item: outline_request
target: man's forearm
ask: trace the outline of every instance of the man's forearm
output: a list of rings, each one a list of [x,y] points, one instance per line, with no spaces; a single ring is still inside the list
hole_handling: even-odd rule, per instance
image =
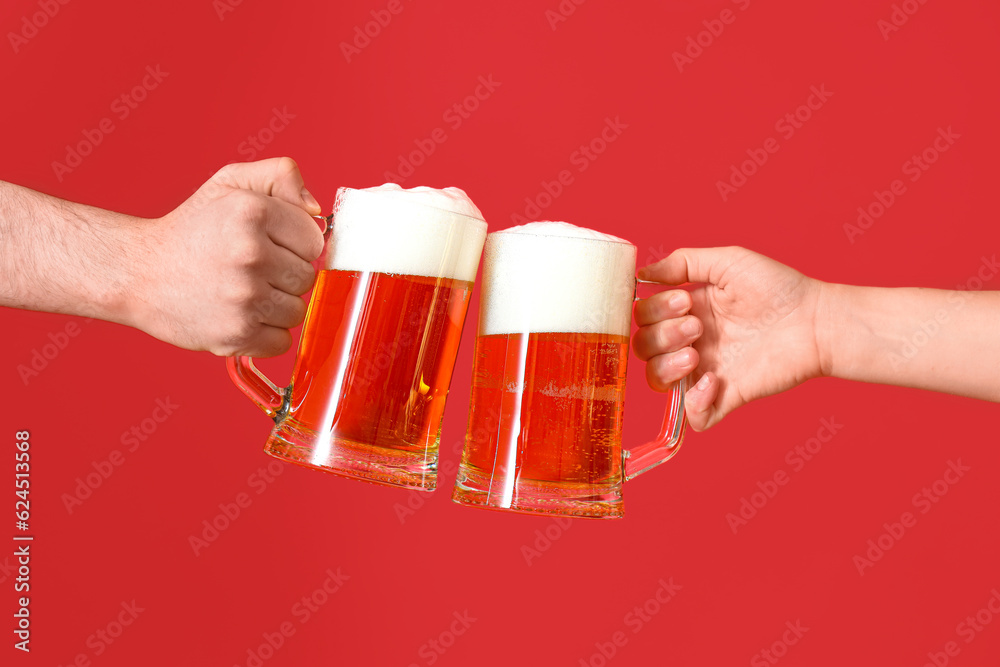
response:
[[[825,284],[817,318],[817,341],[824,375],[853,380],[923,388],[1000,402],[1000,292],[967,292],[912,288],[878,288]]]
[[[0,306],[5,306],[93,317],[133,325],[129,295],[135,288],[132,282],[137,253],[142,249],[136,243],[140,219],[58,199],[23,187],[0,182]]]

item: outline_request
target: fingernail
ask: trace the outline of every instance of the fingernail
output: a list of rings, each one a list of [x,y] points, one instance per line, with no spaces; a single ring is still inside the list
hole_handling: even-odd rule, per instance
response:
[[[706,374],[700,378],[695,387],[695,388],[699,390],[703,390],[707,389],[710,383],[710,377]]]
[[[679,352],[675,355],[673,357],[674,364],[678,366],[690,366],[692,362],[692,355],[690,350],[686,349]]]
[[[686,305],[686,298],[684,294],[679,293],[674,295],[669,299],[668,303],[671,308],[675,310],[679,310]]]
[[[303,187],[301,191],[301,197],[304,204],[308,207],[312,209],[319,209],[321,208],[319,203],[311,193],[304,187]]]
[[[696,336],[700,331],[700,324],[698,320],[693,318],[689,318],[682,323],[680,327],[682,333],[688,336]]]

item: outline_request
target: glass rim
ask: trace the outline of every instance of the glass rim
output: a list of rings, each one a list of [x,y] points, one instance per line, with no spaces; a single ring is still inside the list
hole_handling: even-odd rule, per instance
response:
[[[407,204],[416,205],[425,208],[434,210],[463,218],[471,222],[480,223],[488,226],[488,224],[484,219],[463,213],[443,208],[422,202],[411,201]],[[401,191],[394,191],[374,192],[367,188],[357,188],[345,186],[340,186],[336,191],[333,215],[337,213],[337,200],[339,200],[342,194],[357,193],[365,193],[365,195],[379,195],[390,194],[394,192],[398,193]]]
[[[492,237],[500,235],[549,238],[570,240],[571,241],[584,241],[601,243],[619,246],[630,246],[637,249],[636,245],[626,239],[617,238],[617,240],[602,238],[597,238],[573,236],[568,236],[560,234],[551,234],[539,232],[511,232],[515,227],[490,232],[487,236],[487,241]]]

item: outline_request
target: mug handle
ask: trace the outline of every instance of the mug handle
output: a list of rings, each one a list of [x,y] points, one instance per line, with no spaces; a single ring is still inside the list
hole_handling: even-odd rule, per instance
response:
[[[660,432],[656,439],[629,450],[623,450],[625,480],[629,480],[671,459],[679,451],[687,424],[684,406],[685,395],[689,382],[687,377],[671,386],[669,398]]]
[[[269,417],[277,421],[284,410],[286,398],[286,389],[278,387],[272,382],[255,366],[251,357],[244,356],[227,357],[227,368],[232,381]]]
[[[232,381],[269,417],[277,421],[282,417],[287,406],[287,389],[278,387],[271,381],[254,365],[252,357],[246,356],[227,357],[227,368]],[[332,225],[333,214],[326,216],[312,216],[324,224],[323,232],[324,240],[328,240]]]
[[[667,461],[677,454],[681,445],[687,424],[684,402],[689,380],[685,377],[670,388],[668,402],[660,432],[656,439],[630,450],[622,450],[625,481],[629,480]],[[638,284],[660,284],[655,281],[636,279],[634,299],[638,299]]]

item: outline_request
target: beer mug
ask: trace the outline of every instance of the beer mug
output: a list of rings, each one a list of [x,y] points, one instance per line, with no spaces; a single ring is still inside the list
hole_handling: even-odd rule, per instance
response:
[[[452,498],[457,503],[490,509],[584,517],[616,518],[623,516],[622,483],[670,459],[680,447],[686,423],[684,412],[684,384],[673,386],[659,437],[630,451],[622,448],[623,413],[632,308],[635,297],[636,247],[627,241],[563,223],[532,223],[488,235],[485,248],[482,295],[472,383],[470,414],[465,444]]]
[[[435,487],[441,423],[467,309],[488,225],[462,190],[421,188],[405,190],[390,184],[375,189],[338,189],[319,271],[307,310],[290,384],[281,390],[258,370],[249,356],[228,359],[229,373],[235,383],[276,423],[264,447],[267,454],[307,467],[376,483],[432,491]]]

